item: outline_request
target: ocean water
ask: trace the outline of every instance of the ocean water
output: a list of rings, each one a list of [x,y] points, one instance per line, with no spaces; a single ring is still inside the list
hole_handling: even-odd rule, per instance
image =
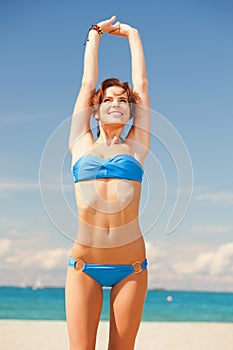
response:
[[[157,321],[161,322],[165,321],[174,322],[172,321],[195,322],[233,322],[233,293],[190,292],[188,291],[163,291],[149,290],[147,294],[143,315],[143,321]],[[47,288],[35,290],[31,288],[5,287],[0,287],[0,319],[18,319],[41,320],[65,320],[64,288]],[[101,320],[109,320],[109,303],[110,289],[104,289],[104,300],[101,317]]]

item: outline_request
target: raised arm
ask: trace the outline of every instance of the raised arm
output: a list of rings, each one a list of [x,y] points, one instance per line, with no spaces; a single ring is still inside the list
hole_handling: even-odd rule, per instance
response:
[[[98,77],[98,51],[100,35],[97,30],[93,29],[89,31],[85,49],[84,60],[83,74],[81,86],[75,104],[72,116],[71,131],[70,129],[69,147],[71,154],[75,149],[75,152],[81,148],[80,146],[84,146],[84,143],[88,148],[88,143],[94,142],[90,128],[90,120],[91,112],[89,102],[91,95],[96,88]],[[96,25],[102,29],[103,33],[116,29],[113,23],[116,19],[114,15],[111,19],[100,22]]]
[[[127,139],[138,142],[144,146],[145,156],[149,150],[150,138],[150,106],[148,88],[148,82],[146,70],[146,66],[144,52],[140,34],[138,30],[126,24],[122,24],[120,23],[116,29],[110,33],[112,34],[128,38],[130,48],[131,56],[132,81],[133,85],[133,89],[138,93],[140,100],[137,106],[136,111],[134,117],[134,122]]]
[[[137,29],[132,28],[129,30],[129,34],[128,38],[130,47],[131,54],[132,80],[134,90],[139,93],[141,101],[141,104],[149,107],[148,85],[148,81],[146,71],[146,66],[144,52],[140,35]]]

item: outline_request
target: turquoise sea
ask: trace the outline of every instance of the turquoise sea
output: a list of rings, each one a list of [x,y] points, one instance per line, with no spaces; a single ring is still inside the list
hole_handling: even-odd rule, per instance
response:
[[[201,292],[179,291],[166,291],[148,290],[143,316],[144,321],[161,321],[177,322],[181,321],[186,322],[233,322],[233,293]],[[18,319],[41,320],[65,320],[64,293],[64,288],[46,288],[34,290],[31,288],[7,287],[0,287],[0,319]],[[101,318],[103,320],[108,320],[109,314],[109,299],[110,289],[104,289],[104,300]]]

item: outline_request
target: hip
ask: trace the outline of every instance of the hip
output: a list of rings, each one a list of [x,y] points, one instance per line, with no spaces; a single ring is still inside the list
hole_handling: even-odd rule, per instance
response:
[[[84,245],[76,241],[73,246],[72,251],[72,255],[74,259],[81,259],[89,263],[98,264],[131,264],[135,261],[143,261],[146,257],[146,253],[145,242],[142,236],[126,244],[121,245],[112,247],[97,247],[89,245]]]

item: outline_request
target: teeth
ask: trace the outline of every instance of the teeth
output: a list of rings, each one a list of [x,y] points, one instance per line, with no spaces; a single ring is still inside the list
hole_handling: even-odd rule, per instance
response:
[[[119,112],[112,112],[109,114],[116,116],[121,116],[123,114]]]

